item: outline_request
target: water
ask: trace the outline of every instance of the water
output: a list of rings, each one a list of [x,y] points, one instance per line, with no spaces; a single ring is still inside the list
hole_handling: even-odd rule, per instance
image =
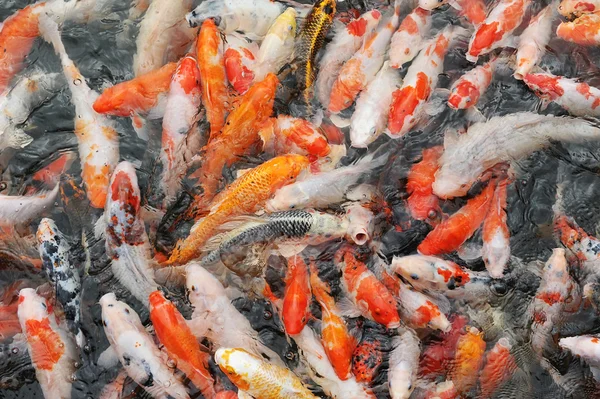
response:
[[[525,265],[546,261],[557,244],[552,233],[552,206],[555,201],[557,182],[566,182],[564,196],[565,212],[590,234],[599,235],[600,143],[589,142],[582,145],[569,145],[558,143],[515,164],[518,175],[508,192],[508,221],[512,254]],[[102,327],[99,299],[104,293],[113,292],[137,311],[145,325],[150,325],[148,312],[113,277],[104,249],[104,241],[93,238],[93,223],[101,213],[78,199],[76,187],[81,185],[79,161],[75,161],[61,180],[62,200],[46,213],[70,239],[75,256],[83,266],[85,257],[81,242],[84,235],[90,244],[91,265],[83,284],[82,323],[88,346],[81,353],[81,365],[76,372],[72,393],[73,398],[96,398],[104,386],[117,376],[117,369],[104,370],[97,365],[98,356],[109,346]],[[377,185],[391,209],[391,219],[378,218],[383,256],[412,254],[431,228],[423,223],[413,223],[410,229],[399,232],[393,227],[406,221],[404,185],[410,165],[419,160],[422,148],[442,144],[444,128],[464,122],[464,114],[446,109],[394,144],[396,148],[386,167],[363,180]],[[117,2],[103,18],[84,25],[65,23],[62,36],[65,47],[92,89],[97,90],[131,78],[136,29],[124,32],[121,22],[127,17],[128,3]],[[35,139],[29,147],[0,155],[3,194],[21,195],[32,185],[32,174],[64,152],[77,153],[77,142],[73,133],[74,108],[71,104],[67,87],[34,112],[24,128]],[[495,281],[483,301],[472,304],[472,319],[485,326],[489,349],[506,328],[518,333],[527,330],[522,317],[539,284],[539,272],[531,266],[502,281]],[[548,373],[538,365],[527,364],[497,392],[497,398],[586,398],[599,396],[588,368],[572,355],[555,353],[551,361],[561,374],[570,378],[569,390],[558,388]],[[354,372],[370,382],[379,398],[387,398],[387,361],[392,333],[373,322],[351,318],[349,325],[362,329],[362,339],[355,354],[361,359]],[[479,102],[479,110],[487,117],[525,111],[566,115],[555,103],[542,110],[539,99],[521,82],[500,72]],[[592,85],[600,85],[600,49],[570,45],[556,38],[551,41],[541,66],[554,74],[582,78]],[[43,396],[23,347],[9,341],[0,345],[0,398],[39,398]],[[247,317],[264,342],[281,355],[292,369],[299,365],[298,349],[293,341],[286,339],[279,316],[265,300],[241,298],[233,303]],[[117,118],[121,159],[136,164],[140,188],[147,202],[152,203],[159,142],[146,143],[138,138],[128,118]],[[34,287],[44,284],[45,278],[20,257],[24,252],[35,258],[37,251],[33,244],[20,249],[0,242],[0,290],[19,278]],[[589,306],[567,320],[556,336],[600,333],[600,318]],[[27,59],[25,72],[62,70],[51,47],[38,38]],[[447,88],[471,65],[464,59],[465,43],[449,52],[438,87]],[[337,247],[336,243],[320,247],[321,277],[331,284],[334,297],[340,298],[339,274],[331,260]],[[271,257],[266,276],[276,296],[283,295],[285,259]],[[157,234],[156,247],[167,252],[178,238],[187,235],[186,225],[174,231],[168,230],[167,216]],[[275,108],[276,112],[302,115],[306,109],[295,99],[289,104],[280,100],[294,84],[292,77],[285,81]],[[31,2],[20,0],[4,0],[0,6],[0,21]],[[235,169],[243,169],[262,163],[262,157],[248,156],[224,174],[232,182]],[[434,14],[434,30],[455,21],[454,14],[444,8]],[[189,317],[191,311],[183,290],[171,289],[171,298],[177,301],[184,316]],[[128,378],[122,397],[148,397],[145,392]],[[451,259],[474,270],[485,270],[481,259],[465,261],[452,254]],[[453,213],[466,202],[461,198],[441,203],[444,213]],[[505,325],[493,327],[486,321],[493,310],[505,314]],[[346,165],[363,156],[367,151],[348,148],[348,154],[341,162]],[[424,347],[440,340],[440,333],[423,332],[421,336]],[[212,363],[210,371],[219,376],[225,387],[233,387]],[[535,14],[549,2],[535,0],[530,11]],[[369,152],[390,141],[383,136],[369,148]],[[317,320],[321,316],[319,306],[313,303],[310,309]],[[189,202],[189,195],[183,193],[177,204],[184,205]],[[364,9],[370,5],[350,1],[351,6]],[[174,206],[169,213],[175,216],[182,211]],[[201,397],[190,383],[192,397]],[[30,227],[35,231],[38,221],[34,220]],[[340,9],[345,11],[346,3],[340,3]],[[477,234],[471,241],[482,241]]]

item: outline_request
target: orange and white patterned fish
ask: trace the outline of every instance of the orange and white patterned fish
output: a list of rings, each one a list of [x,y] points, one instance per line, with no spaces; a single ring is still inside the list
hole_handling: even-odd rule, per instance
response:
[[[256,58],[259,49],[258,45],[235,33],[226,35],[224,51],[224,61],[227,80],[239,94],[244,94],[250,88],[255,77],[254,70],[256,66]]]
[[[389,52],[390,63],[393,68],[401,68],[406,63],[414,59],[425,43],[425,38],[428,34],[431,28],[432,19],[430,11],[417,7],[402,21],[398,29],[392,36]]]
[[[516,58],[516,67],[514,75],[516,79],[522,79],[524,75],[530,72],[534,66],[538,64],[546,51],[546,47],[550,40],[552,32],[552,23],[555,19],[556,9],[554,4],[550,4],[536,15],[529,23],[527,27],[519,37],[519,43]]]
[[[468,71],[457,80],[453,85],[451,89],[451,93],[448,99],[449,106],[454,109],[467,109],[476,105],[481,96],[487,89],[491,82],[497,60],[495,58]]]
[[[267,153],[271,153],[276,155],[293,154],[297,154],[318,157],[325,157],[330,153],[331,149],[327,139],[320,129],[307,120],[286,115],[280,115],[276,118],[270,118],[263,126],[259,132],[263,145],[263,150]]]
[[[562,0],[558,7],[558,12],[562,15],[567,18],[578,17],[585,14],[594,13],[600,11],[600,0]]]
[[[487,270],[491,277],[496,278],[503,278],[504,269],[508,262],[510,257],[510,233],[508,229],[506,208],[507,206],[507,190],[508,180],[504,179],[498,183],[495,191],[493,200],[483,223],[482,235],[483,241],[482,256]]]

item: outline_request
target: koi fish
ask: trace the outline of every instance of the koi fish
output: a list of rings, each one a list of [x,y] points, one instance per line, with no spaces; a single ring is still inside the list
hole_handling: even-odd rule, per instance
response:
[[[558,12],[562,15],[567,18],[578,17],[587,14],[594,13],[600,10],[600,1],[596,0],[562,0],[558,7]]]
[[[262,42],[257,57],[257,63],[255,69],[255,79],[259,81],[263,79],[269,73],[278,73],[280,69],[289,59],[293,52],[293,47],[296,35],[296,10],[289,6],[273,23]]]
[[[388,135],[393,138],[402,136],[415,126],[419,119],[424,105],[437,85],[439,75],[443,70],[444,59],[453,37],[462,31],[451,26],[443,30],[424,47],[408,69],[401,88],[394,91],[388,119]]]
[[[407,205],[412,217],[416,220],[422,220],[434,225],[438,224],[441,219],[442,213],[439,203],[438,197],[433,194],[432,185],[435,180],[435,173],[438,168],[438,161],[443,152],[443,148],[440,146],[422,150],[422,160],[412,166],[408,174],[406,189],[409,196],[407,200]]]
[[[390,292],[362,262],[358,260],[349,248],[343,248],[336,253],[336,261],[338,266],[342,272],[342,284],[349,297],[359,310],[363,316],[389,328],[397,328],[400,324],[400,319],[398,314],[396,301]]]
[[[404,18],[397,31],[392,36],[389,52],[390,61],[392,68],[401,68],[406,63],[412,61],[424,45],[424,39],[430,31],[432,22],[431,13],[429,10],[418,7]]]
[[[177,368],[184,372],[187,376],[202,393],[205,398],[214,398],[216,394],[213,386],[214,381],[207,369],[209,354],[201,351],[197,338],[193,335],[187,322],[171,301],[167,300],[160,291],[154,291],[149,295],[150,309],[150,319],[157,337],[161,344],[165,347],[169,357],[177,361]]]
[[[331,149],[326,137],[321,130],[305,119],[292,117],[287,115],[280,115],[276,118],[271,118],[265,122],[259,132],[259,135],[263,143],[263,149],[265,152],[280,155],[291,153],[310,156],[321,157],[325,157],[330,153]]]
[[[230,33],[226,37],[223,57],[227,79],[236,91],[240,94],[246,93],[251,86],[255,78],[254,70],[256,66],[256,55],[258,54],[259,48],[255,42],[250,42],[244,38],[234,33]]]
[[[194,39],[196,35],[196,30],[187,26],[183,20],[192,5],[192,0],[183,0],[173,4],[168,0],[152,0],[139,26],[139,32],[136,39],[137,50],[133,60],[133,70],[136,76],[142,75],[161,67],[167,62],[176,60],[187,51],[187,47]]]
[[[308,321],[310,310],[311,289],[307,267],[303,260],[300,256],[296,255],[288,258],[288,266],[285,281],[285,289],[283,301],[283,305],[282,318],[286,333],[290,335],[295,335],[300,333]]]
[[[428,328],[437,329],[447,333],[450,330],[451,326],[445,314],[440,309],[438,305],[433,302],[428,296],[414,289],[398,280],[399,288],[397,295],[396,295],[399,306],[400,316],[402,320],[412,328]]]
[[[597,46],[600,42],[600,14],[596,13],[589,14],[585,14],[570,22],[562,22],[557,28],[556,35],[564,40],[585,46]]]
[[[417,4],[418,4],[418,7],[428,11],[431,11],[444,5],[448,3],[448,0],[419,0]]]
[[[400,257],[394,257],[390,268],[405,279],[416,289],[422,292],[428,289],[439,292],[445,292],[446,294],[450,291],[463,287],[468,284],[487,280],[484,276],[468,270],[453,262],[440,259],[432,256],[415,255]]]
[[[31,288],[24,288],[19,292],[18,318],[27,342],[28,351],[34,366],[37,380],[40,384],[44,396],[48,398],[71,398],[72,377],[79,359],[74,344],[66,332],[57,324],[57,320],[49,303]]]
[[[495,67],[496,59],[492,59],[484,64],[477,66],[464,74],[454,83],[451,89],[451,93],[448,99],[448,105],[454,109],[467,109],[475,106],[488,87],[491,82]]]
[[[186,15],[186,19],[191,27],[195,27],[207,19],[212,18],[218,21],[219,29],[223,32],[227,34],[235,32],[240,32],[252,40],[262,39],[266,34],[269,28],[275,20],[284,10],[285,6],[281,3],[265,0],[209,0],[203,2],[192,11]]]
[[[435,227],[419,245],[417,249],[422,255],[438,255],[452,252],[457,250],[466,240],[470,238],[483,222],[493,201],[494,193],[496,186],[495,182],[491,181],[485,189],[477,196],[467,201],[465,206]]]
[[[483,0],[451,0],[450,5],[454,8],[458,10],[460,15],[465,17],[472,25],[477,27],[485,21],[487,13],[486,5]]]
[[[581,119],[521,112],[502,116],[491,117],[488,121],[471,125],[466,133],[457,137],[447,136],[444,144],[445,150],[439,161],[440,166],[435,175],[436,179],[433,185],[433,192],[440,198],[450,198],[465,195],[473,184],[486,170],[499,163],[517,161],[533,152],[549,145],[551,141],[580,142],[587,140],[600,139],[600,130],[593,124]]]
[[[330,287],[319,278],[317,269],[315,263],[311,261],[310,268],[310,284],[312,288],[312,292],[322,309],[321,328],[321,339],[324,350],[337,376],[344,381],[351,378],[352,355],[357,343],[356,337],[350,334],[348,328],[339,311],[331,294]]]
[[[191,56],[186,56],[180,60],[176,70],[172,77],[163,120],[162,143],[160,158],[163,165],[163,174],[161,180],[162,188],[165,193],[165,204],[171,204],[180,186],[180,182],[186,171],[187,166],[179,153],[181,144],[192,127],[197,122],[199,109],[201,102],[200,75],[195,58]]]
[[[326,354],[326,350],[319,340],[314,332],[309,326],[305,326],[300,334],[293,337],[302,355],[308,364],[308,373],[313,380],[318,383],[326,394],[335,399],[349,398],[364,399],[373,399],[375,396],[368,388],[357,382],[355,378],[351,376],[343,380],[339,378],[335,371]]]
[[[69,252],[71,248],[65,237],[52,219],[44,218],[40,222],[36,235],[39,246],[40,257],[42,260],[44,270],[54,286],[56,299],[62,306],[67,323],[71,332],[77,337],[78,343],[83,344],[83,334],[80,329],[81,317],[80,313],[81,305],[81,281],[79,272],[72,262],[70,258]]]
[[[579,259],[583,261],[597,261],[600,257],[600,240],[586,233],[572,218],[559,214],[554,216],[554,228],[555,234],[562,245],[568,249]]]
[[[200,255],[204,244],[214,233],[215,229],[233,217],[253,213],[270,198],[277,189],[286,184],[293,183],[302,170],[307,167],[309,163],[308,158],[300,155],[285,155],[269,160],[241,176],[215,198],[211,207],[210,213],[205,217],[199,220],[192,228],[188,237],[177,245],[168,262],[170,264],[184,264]]]
[[[351,117],[350,132],[350,137],[352,146],[358,148],[365,148],[379,137],[384,131],[387,125],[393,92],[402,85],[402,80],[397,71],[390,66],[389,62],[386,61],[375,77],[359,95],[356,101],[355,110]]]
[[[311,97],[311,93],[315,78],[315,64],[317,54],[323,45],[327,34],[333,22],[337,5],[336,0],[318,0],[313,6],[305,19],[304,23],[298,34],[296,44],[294,50],[294,62],[298,68],[296,72],[297,85],[300,91],[304,92],[304,99],[308,103]]]
[[[320,103],[326,108],[328,107],[331,94],[331,90],[336,79],[343,64],[353,56],[360,48],[364,39],[369,37],[374,31],[381,17],[381,13],[377,10],[372,10],[366,12],[358,18],[351,21],[346,25],[342,25],[334,29],[335,31],[332,41],[327,45],[326,50],[319,63],[319,72],[316,79],[315,88],[316,95]]]
[[[105,333],[110,345],[109,349],[100,356],[99,364],[107,364],[118,360],[131,378],[153,397],[158,398],[169,396],[176,398],[189,398],[185,388],[169,368],[166,363],[166,359],[162,356],[152,337],[143,326],[139,317],[135,311],[125,303],[117,300],[114,293],[108,293],[101,297],[99,302],[102,308],[102,321]]]
[[[56,52],[59,56],[72,95],[71,100],[75,106],[76,115],[75,120],[75,132],[78,142],[79,155],[82,171],[82,178],[86,187],[87,197],[92,207],[100,209],[104,207],[107,198],[109,179],[119,159],[118,136],[114,122],[93,110],[92,105],[98,96],[87,84],[84,78],[67,54],[61,39],[57,24],[49,18],[44,18],[40,23],[40,28],[46,40],[53,45]]]
[[[262,359],[240,348],[229,348],[221,347],[215,353],[215,361],[220,368],[235,385],[246,393],[254,397],[265,399],[276,399],[284,397],[291,399],[318,399],[302,383],[291,371],[286,368],[269,363]]]
[[[96,99],[93,105],[94,110],[98,113],[125,117],[143,115],[153,112],[154,109],[161,108],[161,104],[166,102],[167,95],[172,79],[173,74],[177,68],[177,63],[168,63],[160,68],[135,77],[131,80],[119,83],[104,90],[100,96]]]
[[[53,207],[58,195],[59,189],[59,184],[56,184],[52,191],[45,192],[32,196],[16,196],[0,195],[0,225],[19,225],[28,222],[42,214],[44,211]]]
[[[483,240],[482,257],[485,263],[486,268],[491,277],[496,278],[502,278],[504,270],[510,258],[510,234],[507,224],[507,215],[506,211],[507,203],[507,191],[508,179],[503,179],[497,185],[490,208],[483,222],[482,236]]]
[[[451,325],[450,330],[440,335],[441,341],[437,342],[435,341],[431,343],[424,348],[420,361],[419,374],[429,380],[437,379],[441,376],[445,376],[453,363],[455,355],[457,343],[460,338],[464,333],[465,327],[469,320],[465,316],[459,315],[454,315],[451,321]]]
[[[549,345],[554,345],[552,334],[553,329],[559,327],[564,319],[563,312],[576,309],[580,301],[577,284],[570,275],[564,249],[553,249],[553,253],[546,263],[542,272],[542,278],[534,299],[530,306],[530,312],[532,320],[531,331],[531,344],[536,354],[542,356],[545,348]]]
[[[600,377],[600,355],[599,348],[600,338],[593,335],[581,335],[583,336],[578,336],[562,338],[559,341],[559,346],[564,349],[568,350],[575,355],[585,360],[590,365],[590,369],[597,381]]]
[[[44,167],[35,172],[32,176],[32,181],[47,188],[56,186],[56,184],[59,184],[61,175],[67,170],[68,170],[76,157],[72,152],[67,152],[61,154],[54,160]]]
[[[367,385],[372,384],[379,373],[383,363],[384,354],[387,348],[382,335],[378,335],[377,332],[382,333],[376,327],[364,331],[362,339],[354,351],[352,362],[352,372],[358,382]]]
[[[420,351],[420,341],[415,332],[409,329],[405,329],[400,335],[394,338],[392,344],[394,348],[390,355],[388,376],[389,392],[392,399],[408,399],[414,390],[417,376]]]
[[[105,245],[106,253],[111,260],[111,268],[116,279],[137,299],[148,307],[148,295],[157,289],[153,278],[154,272],[149,263],[151,256],[151,250],[144,224],[140,217],[141,198],[134,166],[127,162],[120,162],[110,179],[109,194],[104,213],[96,226],[97,232],[105,230]]]
[[[474,327],[467,327],[466,334],[462,335],[458,340],[453,365],[450,370],[448,377],[453,383],[455,388],[458,392],[467,393],[477,382],[480,370],[483,365],[486,344],[483,338],[483,333]]]
[[[425,394],[425,399],[453,399],[460,396],[456,389],[453,382],[448,380],[449,381],[444,381],[436,384],[428,390]]]
[[[513,356],[510,352],[513,346],[510,340],[505,337],[501,337],[496,343],[493,348],[486,353],[484,365],[480,374],[480,390],[482,397],[487,398],[491,397],[500,386],[511,378],[513,374],[517,369],[517,365]]]
[[[523,76],[523,80],[528,86],[532,90],[542,99],[552,101],[560,105],[570,113],[576,116],[600,116],[600,90],[583,82],[578,82],[577,80],[545,73],[530,73]]]
[[[255,83],[241,98],[239,106],[228,116],[226,125],[220,135],[208,143],[202,151],[203,163],[202,167],[190,177],[197,177],[203,192],[202,197],[196,201],[195,208],[202,209],[206,207],[214,197],[222,177],[223,166],[229,166],[245,153],[252,144],[259,140],[258,133],[258,127],[271,116],[276,89],[279,82],[275,75],[269,74],[263,81]]]
[[[532,0],[501,0],[490,12],[484,22],[477,27],[470,40],[466,57],[468,61],[475,63],[479,57],[490,52],[494,49],[500,47],[521,23],[525,14]]]
[[[194,309],[192,319],[189,323],[191,329],[196,337],[209,339],[217,347],[242,347],[249,352],[267,360],[275,365],[284,366],[283,362],[279,356],[261,342],[258,334],[251,326],[247,318],[239,312],[229,299],[221,282],[211,273],[194,261],[186,266],[186,287],[190,301]]]
[[[397,0],[394,6],[394,13],[387,23],[381,23],[376,32],[366,39],[362,46],[342,67],[336,80],[332,86],[328,110],[333,113],[338,113],[347,108],[353,103],[357,96],[374,78],[383,65],[385,54],[394,31],[398,28],[399,23],[400,5],[400,0]]]
[[[221,131],[225,125],[228,97],[227,83],[223,53],[223,45],[220,34],[216,25],[212,19],[207,19],[203,23],[198,36],[197,45],[197,52],[198,66],[201,77],[202,93],[202,102],[206,110],[207,115],[207,119],[210,125],[210,140],[214,139]]]
[[[516,58],[516,67],[514,75],[517,80],[522,80],[525,75],[531,72],[534,66],[538,64],[546,51],[546,47],[550,41],[552,30],[552,26],[555,16],[555,9],[554,4],[550,4],[536,15],[529,23],[527,27],[519,37],[519,43]]]
[[[44,74],[40,73],[29,76],[23,76],[11,87],[6,89],[0,96],[0,152],[7,148],[23,148],[32,142],[34,139],[22,131],[18,126],[26,122],[32,112],[55,94],[62,85],[62,81],[57,73]]]

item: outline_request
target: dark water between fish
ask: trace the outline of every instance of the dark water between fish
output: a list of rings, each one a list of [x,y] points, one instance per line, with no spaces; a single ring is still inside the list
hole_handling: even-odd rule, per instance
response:
[[[535,153],[517,164],[517,179],[509,188],[507,211],[512,254],[524,263],[546,261],[557,244],[551,232],[557,181],[567,182],[564,202],[566,210],[587,233],[600,235],[600,143],[569,145],[555,143],[549,149]],[[113,278],[104,249],[104,242],[93,239],[93,222],[99,214],[84,201],[61,201],[45,215],[55,219],[58,226],[71,240],[75,251],[83,252],[80,245],[82,234],[90,239],[91,265],[83,284],[82,313],[84,334],[88,339],[73,385],[73,398],[96,398],[104,386],[115,378],[119,370],[104,370],[96,365],[99,355],[109,346],[102,327],[99,297],[108,292],[113,292],[137,311],[145,324],[149,324],[148,312]],[[84,25],[68,23],[63,27],[63,41],[69,54],[93,89],[98,90],[133,77],[132,62],[136,49],[134,36],[124,38],[121,22],[127,17],[128,1],[118,3],[104,19]],[[31,182],[31,175],[63,152],[77,153],[77,142],[73,132],[74,107],[70,104],[70,91],[65,87],[50,101],[35,111],[25,126],[25,131],[36,139],[26,148],[0,156],[1,179],[7,186],[2,194],[21,195]],[[402,201],[406,196],[404,184],[409,167],[418,159],[423,148],[442,144],[445,127],[459,121],[464,115],[447,109],[431,118],[421,130],[411,132],[396,144],[398,148],[382,171],[365,178],[366,182],[378,184],[399,223],[404,214]],[[572,375],[570,391],[557,387],[548,373],[539,367],[532,367],[496,392],[496,398],[586,398],[599,396],[590,373],[581,361],[567,354],[554,361],[562,373]],[[540,100],[521,82],[507,75],[497,74],[493,82],[479,103],[479,108],[486,117],[522,111],[535,111],[563,116],[567,113],[554,103],[540,111]],[[557,75],[582,78],[592,85],[600,87],[600,49],[578,47],[553,38],[541,66]],[[0,398],[43,398],[28,356],[9,342],[0,344]],[[493,284],[488,300],[492,308],[507,315],[505,325],[495,327],[499,330],[524,328],[516,322],[525,311],[539,284],[539,278],[532,272],[523,271],[522,275]],[[286,341],[281,322],[269,304],[261,300],[240,299],[235,301],[236,307],[247,317],[266,343],[294,366],[298,361],[297,348]],[[128,118],[118,118],[121,160],[131,161],[136,166],[141,192],[147,196],[159,149],[138,138]],[[44,282],[44,276],[24,267],[10,246],[0,243],[0,290],[16,279],[28,279],[34,287]],[[388,256],[412,254],[428,231],[425,226],[398,233],[391,225],[382,225],[382,239]],[[363,341],[377,342],[384,356],[372,385],[379,398],[387,398],[386,354],[389,349],[389,333],[374,323],[360,320],[364,325]],[[26,61],[28,71],[61,72],[60,64],[51,46],[38,39]],[[464,59],[465,45],[449,51],[438,87],[449,87],[453,81],[472,66]],[[591,309],[566,322],[557,335],[564,336],[600,332],[600,317]],[[32,1],[2,0],[0,4],[0,21]],[[81,184],[79,162],[75,161],[62,180],[68,197],[68,180]],[[123,392],[126,397],[148,397],[144,391],[129,379]],[[183,291],[174,290],[171,297],[179,304],[183,314],[188,316],[191,312]],[[276,293],[283,290],[282,276],[271,267],[267,273]],[[446,25],[453,13],[435,12],[434,30]],[[452,213],[465,203],[464,199],[443,202],[443,212]],[[349,148],[343,163],[348,165],[367,151]],[[455,261],[475,270],[485,269],[481,259],[466,262],[456,256]],[[331,265],[330,282],[336,295],[339,276]],[[546,1],[535,0],[530,12],[536,13],[547,5]],[[261,159],[247,159],[240,167],[259,164]],[[334,247],[324,247],[324,258],[331,258]],[[276,112],[284,112],[288,106],[277,101]],[[390,140],[383,136],[374,144],[373,148]],[[291,113],[303,111],[291,104]],[[321,315],[314,303],[312,309],[317,317]],[[38,220],[30,225],[35,232]],[[435,333],[425,339],[436,340]],[[491,311],[482,305],[480,312]]]

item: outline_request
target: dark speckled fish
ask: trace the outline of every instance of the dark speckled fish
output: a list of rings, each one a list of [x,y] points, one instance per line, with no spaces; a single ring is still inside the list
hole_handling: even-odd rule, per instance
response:
[[[39,251],[43,269],[55,287],[56,300],[62,305],[69,328],[77,337],[78,344],[81,345],[83,337],[80,327],[80,315],[81,281],[79,272],[71,261],[69,254],[70,246],[65,237],[52,219],[45,218],[40,221],[37,232],[37,238],[39,246]]]
[[[303,92],[305,101],[308,103],[315,78],[315,62],[317,54],[323,45],[325,38],[332,24],[336,11],[336,0],[318,0],[308,14],[299,34],[296,44],[295,53],[295,61],[298,68],[296,75],[298,86]]]

